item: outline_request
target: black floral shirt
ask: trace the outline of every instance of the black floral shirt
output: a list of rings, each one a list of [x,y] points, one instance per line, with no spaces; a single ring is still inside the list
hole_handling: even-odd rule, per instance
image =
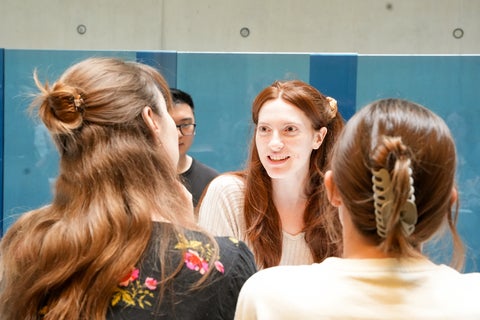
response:
[[[167,272],[172,272],[171,268],[176,268],[181,259],[183,266],[175,278],[165,290],[161,300],[159,296],[160,292],[158,283],[161,277],[157,249],[160,241],[166,241],[162,237],[162,228],[167,226],[163,223],[155,223],[150,243],[141,261],[119,284],[117,289],[111,300],[111,306],[107,313],[107,319],[233,319],[238,295],[243,284],[256,270],[253,256],[244,243],[235,239],[226,237],[215,237],[219,247],[219,258],[211,264],[215,269],[198,290],[191,290],[191,285],[199,279],[208,269],[210,260],[212,259],[213,247],[208,238],[204,234],[194,231],[188,231],[181,238],[170,239],[169,248],[169,256]]]

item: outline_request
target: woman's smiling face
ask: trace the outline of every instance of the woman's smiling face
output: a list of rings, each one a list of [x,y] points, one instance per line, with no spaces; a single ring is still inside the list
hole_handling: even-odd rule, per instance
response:
[[[302,177],[308,173],[310,158],[313,149],[319,149],[325,133],[321,130],[315,131],[305,113],[295,106],[279,98],[274,100],[270,100],[263,104],[259,112],[255,136],[255,140],[259,157],[264,168],[272,179],[281,179],[293,175]]]

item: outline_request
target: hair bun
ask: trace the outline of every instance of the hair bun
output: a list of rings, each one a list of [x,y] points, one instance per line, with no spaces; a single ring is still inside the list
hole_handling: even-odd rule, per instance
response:
[[[47,85],[44,92],[44,97],[40,111],[40,115],[48,128],[55,133],[59,133],[70,134],[72,130],[79,128],[83,122],[83,117],[86,107],[83,96],[78,89],[56,82],[50,90]]]

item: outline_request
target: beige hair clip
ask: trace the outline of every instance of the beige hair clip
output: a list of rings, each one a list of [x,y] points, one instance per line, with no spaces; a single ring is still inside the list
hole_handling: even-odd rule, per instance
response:
[[[387,223],[391,216],[392,212],[393,196],[390,175],[387,170],[383,168],[379,170],[372,170],[372,177],[374,197],[375,218],[376,218],[377,233],[381,238],[386,238],[387,232]],[[410,178],[410,186],[409,197],[400,210],[400,221],[404,232],[407,237],[414,232],[416,223],[418,218],[415,200],[412,173],[411,167],[409,168]]]
[[[332,119],[336,116],[337,112],[337,100],[331,97],[326,97],[327,101],[329,102],[330,108],[330,114]]]
[[[82,99],[81,95],[77,95],[77,97],[73,99],[73,101],[75,108],[77,112],[83,113],[85,108],[84,108],[85,106],[83,98]]]

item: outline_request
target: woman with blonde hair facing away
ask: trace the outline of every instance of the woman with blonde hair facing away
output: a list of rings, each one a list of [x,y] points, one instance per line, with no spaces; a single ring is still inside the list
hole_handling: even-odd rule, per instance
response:
[[[480,273],[460,274],[464,258],[464,249],[456,227],[458,212],[457,191],[455,185],[456,155],[454,140],[445,122],[431,111],[415,103],[398,99],[383,99],[366,106],[349,120],[333,151],[331,171],[326,172],[325,182],[330,201],[337,207],[343,228],[343,258],[332,257],[319,264],[289,267],[284,266],[261,271],[250,278],[241,290],[235,319],[463,319],[480,319],[480,306],[477,301],[480,294]],[[439,233],[444,227],[449,228],[453,245],[452,266],[437,265],[422,253],[423,244]]]
[[[328,234],[326,222],[333,221],[325,218],[333,211],[326,198],[323,185],[323,174],[328,166],[328,155],[344,123],[334,99],[325,96],[312,86],[299,80],[277,81],[260,92],[253,102],[252,111],[252,119],[255,126],[255,132],[251,143],[250,156],[244,171],[220,175],[210,183],[199,206],[199,224],[216,235],[233,236],[246,242],[254,254],[259,269],[279,265],[308,264],[321,261],[325,258],[338,253],[339,242],[335,242],[335,234]]]
[[[0,318],[4,320],[35,319],[232,319],[238,293],[244,281],[255,272],[254,258],[243,243],[227,238],[213,238],[199,230],[194,220],[191,196],[179,181],[176,172],[178,157],[177,130],[168,110],[172,104],[167,83],[157,71],[145,65],[113,58],[90,58],[73,65],[53,85],[41,84],[36,74],[34,78],[40,92],[32,107],[38,109],[38,115],[50,132],[60,154],[59,172],[51,204],[23,214],[7,231],[0,243]]]

